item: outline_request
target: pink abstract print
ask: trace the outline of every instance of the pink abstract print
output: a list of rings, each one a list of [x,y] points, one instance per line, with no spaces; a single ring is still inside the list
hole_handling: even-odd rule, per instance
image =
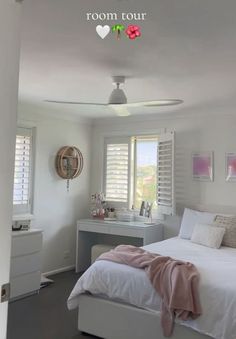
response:
[[[212,153],[210,152],[206,152],[208,153],[194,153],[193,156],[192,160],[193,162],[193,178],[197,180],[207,180],[211,181],[212,179],[212,171],[213,173],[212,166]]]
[[[226,180],[229,181],[236,181],[236,153],[227,153],[226,156]]]

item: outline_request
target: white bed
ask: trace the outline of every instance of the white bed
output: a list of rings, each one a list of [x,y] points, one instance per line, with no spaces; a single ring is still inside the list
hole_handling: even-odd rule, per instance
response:
[[[149,326],[158,326],[153,338],[163,338],[159,325],[160,299],[148,279],[144,271],[124,265],[106,261],[96,261],[84,274],[78,281],[68,300],[69,310],[80,306],[79,319],[79,329],[111,339],[120,338],[117,333],[120,326],[118,321],[116,325],[117,329],[109,332],[109,323],[113,320],[112,313],[119,317],[127,312],[126,320],[131,316],[130,321],[136,320],[135,328],[142,327],[138,321],[139,315],[143,319],[147,318],[150,322]],[[192,330],[187,329],[177,325],[173,338],[205,338],[209,337],[220,339],[236,339],[236,248],[222,247],[218,250],[192,243],[191,241],[178,238],[173,238],[164,241],[145,246],[146,251],[168,255],[174,258],[191,262],[197,267],[201,277],[199,289],[203,315],[195,320],[179,323]],[[107,330],[94,332],[98,326],[93,327],[92,323],[98,321],[99,316],[104,318],[106,311],[109,318],[104,320],[104,324],[108,323]],[[131,326],[128,326],[129,332],[122,334],[122,338],[131,339],[137,337],[141,330],[132,334]],[[102,313],[97,313],[93,303],[102,307]],[[88,309],[90,315],[89,320],[85,319]],[[84,295],[89,291],[94,297]],[[183,329],[178,336],[179,327]],[[91,318],[96,316],[97,320]],[[147,338],[151,338],[151,333]]]

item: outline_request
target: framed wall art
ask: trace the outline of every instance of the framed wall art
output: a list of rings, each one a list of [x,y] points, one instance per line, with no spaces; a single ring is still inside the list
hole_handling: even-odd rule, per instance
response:
[[[236,151],[235,153],[231,152],[233,153],[226,153],[225,159],[226,165],[226,181],[230,182],[231,181],[235,181],[236,183]]]
[[[193,153],[192,156],[192,170],[193,180],[204,181],[213,181],[213,152],[201,152],[197,153]]]

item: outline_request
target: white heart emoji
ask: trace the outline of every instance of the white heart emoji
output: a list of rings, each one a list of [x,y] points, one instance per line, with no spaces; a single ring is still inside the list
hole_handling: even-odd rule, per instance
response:
[[[110,26],[106,25],[105,26],[97,25],[96,27],[96,31],[99,36],[103,39],[109,34],[110,30]]]

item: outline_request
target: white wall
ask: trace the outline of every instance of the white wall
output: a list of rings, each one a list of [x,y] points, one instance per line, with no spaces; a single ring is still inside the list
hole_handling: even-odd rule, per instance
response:
[[[44,231],[43,271],[50,271],[74,264],[75,252],[75,225],[76,219],[89,216],[89,193],[102,190],[103,166],[103,146],[104,136],[145,134],[162,132],[165,128],[176,130],[176,199],[179,206],[197,206],[202,205],[208,208],[218,206],[224,210],[224,206],[235,206],[236,196],[235,183],[225,183],[225,151],[236,151],[235,137],[236,117],[229,115],[225,116],[218,114],[214,116],[205,114],[195,114],[176,117],[146,117],[145,121],[141,118],[106,119],[94,122],[91,134],[91,127],[86,121],[78,122],[46,117],[46,112],[34,114],[34,108],[27,109],[21,106],[19,115],[21,124],[25,125],[36,126],[35,198],[34,205],[35,227],[41,227]],[[68,144],[75,145],[81,149],[85,159],[85,167],[80,177],[71,182],[69,194],[66,190],[66,182],[56,175],[54,164],[56,152],[62,146]],[[193,182],[191,175],[191,152],[200,151],[214,151],[215,165],[215,182]],[[165,237],[175,236],[179,229],[180,217],[166,218]],[[64,259],[64,251],[70,251],[70,259]]]
[[[164,117],[164,115],[155,117],[135,118],[111,119],[93,123],[93,137],[91,187],[92,192],[102,189],[101,182],[103,174],[103,144],[104,136],[113,135],[133,135],[141,133],[157,133],[161,131],[165,128],[176,130],[176,150],[175,165],[176,195],[177,205],[181,207],[186,206],[198,207],[200,205],[211,210],[219,206],[220,212],[228,210],[228,206],[236,209],[236,184],[225,182],[225,152],[236,152],[236,136],[235,132],[236,124],[236,116],[232,115],[225,115],[224,111],[218,114],[213,114],[209,115],[209,112],[201,110],[201,113],[191,114],[187,114],[177,117],[177,115]],[[192,180],[191,171],[191,153],[195,151],[214,151],[215,165],[215,177],[214,182],[197,182]],[[166,219],[165,237],[175,236],[179,230],[180,217],[174,217]]]
[[[16,126],[17,97],[18,87],[19,59],[20,35],[20,4],[7,0],[1,0],[0,3],[0,89],[0,149],[1,157],[0,180],[0,286],[9,282],[10,261],[11,239],[12,209],[13,183],[14,161],[15,140]],[[0,304],[0,339],[6,339],[7,312],[7,302]]]
[[[34,192],[33,213],[35,217],[34,227],[43,228],[43,272],[47,272],[69,266],[75,264],[75,232],[76,220],[88,216],[88,204],[90,185],[90,152],[91,130],[90,125],[85,122],[69,121],[48,116],[47,118],[45,114],[34,114],[34,108],[19,107],[19,124],[26,126],[36,126],[36,143],[34,187]],[[74,145],[80,149],[84,158],[84,167],[81,175],[70,182],[70,191],[67,193],[66,181],[57,176],[55,169],[55,156],[60,147],[65,145]],[[65,259],[64,257],[65,251],[69,251],[70,258]]]

